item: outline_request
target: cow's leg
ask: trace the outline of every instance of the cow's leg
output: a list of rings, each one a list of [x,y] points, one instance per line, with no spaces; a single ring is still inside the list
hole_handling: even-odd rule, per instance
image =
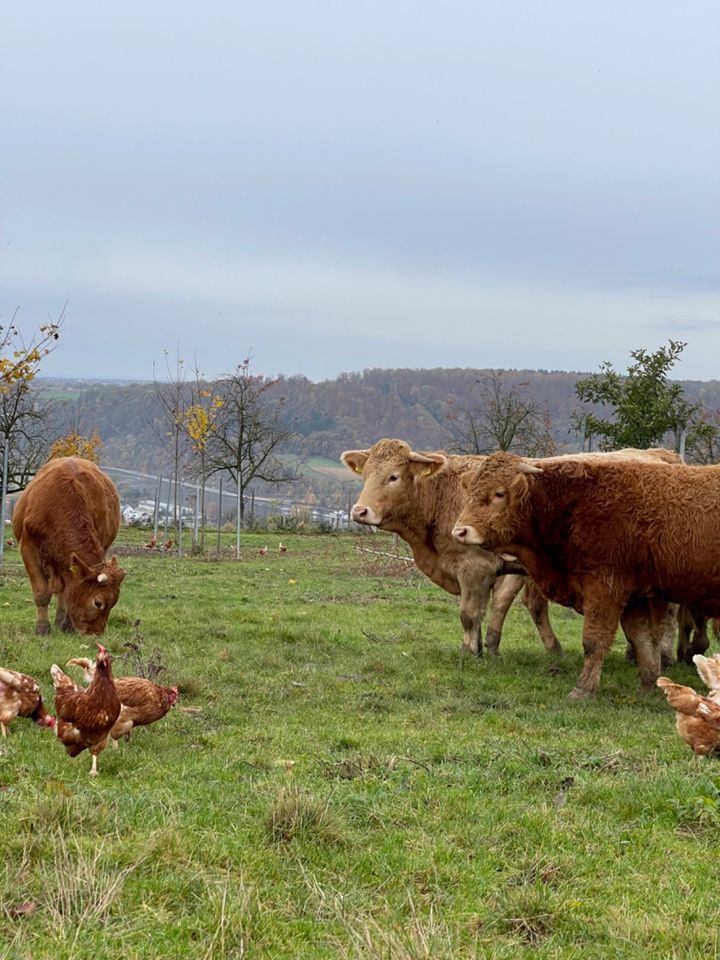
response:
[[[59,609],[56,619],[56,623],[63,632],[71,633],[75,633],[75,628],[71,618],[65,609],[61,610]]]
[[[681,605],[678,610],[677,617],[677,632],[678,636],[677,647],[677,656],[678,662],[692,663],[692,659],[690,654],[691,642],[691,636],[694,625],[694,620],[690,611],[685,605]]]
[[[632,646],[643,686],[653,688],[660,671],[662,646],[666,639],[668,631],[672,632],[677,616],[677,608],[662,601],[634,600],[627,605],[621,616],[621,623],[627,639]]]
[[[698,613],[693,613],[694,627],[690,646],[688,662],[693,663],[692,658],[697,654],[704,654],[707,650],[709,646],[709,639],[707,631],[708,618]]]
[[[586,589],[584,604],[584,619],[582,636],[584,653],[584,664],[576,686],[569,696],[570,699],[579,699],[593,695],[598,691],[603,661],[614,640],[624,605],[605,595],[600,595],[595,598],[590,595],[590,591]]]
[[[546,650],[555,655],[561,655],[564,651],[552,627],[549,617],[549,603],[533,580],[527,578],[523,595],[523,601],[535,625],[541,640]]]
[[[30,582],[37,613],[37,619],[35,631],[36,635],[48,635],[51,631],[48,615],[48,608],[52,595],[49,579],[42,570],[36,551],[23,538],[21,542],[21,552],[23,560]]]
[[[667,603],[667,612],[662,618],[659,625],[660,634],[659,637],[660,661],[660,668],[663,669],[672,665],[675,659],[675,654],[674,647],[679,611],[679,605]]]
[[[74,632],[74,627],[65,607],[65,601],[61,592],[56,595],[57,610],[56,608],[55,626],[65,632]]]
[[[463,630],[463,640],[462,651],[470,653],[476,656],[482,656],[482,622],[488,602],[491,587],[494,581],[494,575],[479,576],[475,570],[457,577],[460,587],[460,617]]]
[[[503,627],[509,608],[526,581],[526,577],[519,575],[503,575],[496,579],[492,588],[492,602],[489,620],[486,631],[486,640],[488,652],[495,655],[499,654],[499,648]]]

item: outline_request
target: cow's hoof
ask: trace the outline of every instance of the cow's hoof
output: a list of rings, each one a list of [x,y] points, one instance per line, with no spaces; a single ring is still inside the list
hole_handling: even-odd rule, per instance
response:
[[[75,629],[73,624],[70,618],[67,615],[61,624],[60,628],[63,632],[70,633],[75,633]]]
[[[575,687],[572,691],[568,696],[568,700],[575,701],[581,700],[589,698],[593,696],[593,692],[592,692],[580,687]]]
[[[50,635],[51,631],[51,627],[49,622],[36,624],[35,635],[39,636],[43,636]]]

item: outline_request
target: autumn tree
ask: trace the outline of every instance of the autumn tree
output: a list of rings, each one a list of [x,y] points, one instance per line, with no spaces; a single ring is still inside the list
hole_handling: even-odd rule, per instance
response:
[[[686,437],[685,456],[687,461],[696,464],[710,464],[720,462],[720,410],[711,410],[701,407],[688,425]]]
[[[52,444],[50,454],[50,459],[73,456],[80,457],[97,464],[100,458],[100,451],[103,445],[102,441],[98,433],[94,432],[89,436],[81,436],[77,431],[73,431],[68,434],[55,440]]]
[[[540,403],[528,396],[527,383],[509,383],[505,371],[491,371],[477,380],[476,399],[472,406],[462,406],[452,402],[447,418],[450,430],[450,445],[456,453],[476,455],[488,454],[498,450],[509,451],[528,456],[548,456],[555,452],[556,445],[552,436],[550,415]]]
[[[18,310],[7,324],[0,323],[0,452],[3,456],[3,470],[0,474],[0,489],[4,500],[5,493],[23,489],[45,459],[47,444],[46,428],[50,405],[38,392],[31,390],[43,360],[55,347],[59,339],[64,318],[64,308],[57,320],[40,325],[29,341],[24,338],[17,322]]]
[[[284,398],[278,395],[278,380],[265,378],[252,372],[251,357],[247,357],[230,376],[214,384],[215,392],[221,401],[207,447],[207,461],[211,474],[228,474],[235,484],[238,494],[238,512],[237,535],[239,548],[239,532],[244,520],[245,500],[250,486],[253,482],[260,481],[277,484],[295,479],[294,473],[285,467],[276,456],[279,447],[294,435],[284,419]]]
[[[216,422],[224,404],[224,400],[203,382],[197,369],[192,394],[192,404],[183,412],[183,426],[190,443],[193,456],[196,474],[200,482],[200,501],[199,508],[201,521],[200,550],[204,552],[205,542],[205,497],[206,483],[210,472],[208,466],[208,446],[215,430]]]
[[[680,446],[681,437],[692,435],[699,443],[703,437],[706,445],[714,425],[707,420],[703,429],[703,414],[701,404],[687,402],[681,383],[668,381],[668,374],[679,358],[687,343],[670,340],[653,353],[641,348],[630,352],[632,360],[625,375],[618,373],[610,362],[601,363],[600,372],[578,380],[575,387],[576,397],[584,403],[595,405],[595,410],[585,408],[573,414],[573,425],[591,446],[593,438],[598,438],[600,450],[610,450],[628,447],[646,448],[662,444],[668,434],[673,436],[676,447]]]
[[[184,361],[179,357],[179,344],[176,353],[174,371],[171,367],[168,352],[164,350],[165,380],[158,379],[157,371],[153,365],[153,382],[155,395],[159,405],[160,414],[155,426],[158,436],[169,456],[172,464],[173,496],[173,523],[176,529],[178,525],[178,514],[180,503],[180,487],[181,473],[185,460],[185,448],[186,435],[184,418],[189,392]]]

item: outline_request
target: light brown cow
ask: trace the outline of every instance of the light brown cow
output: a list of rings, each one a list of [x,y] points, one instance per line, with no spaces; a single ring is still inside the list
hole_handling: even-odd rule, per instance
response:
[[[694,467],[601,460],[532,464],[516,456],[504,453],[491,455],[481,467],[465,477],[466,501],[453,533],[460,543],[516,554],[548,597],[584,613],[583,639],[584,665],[572,696],[579,697],[594,693],[598,687],[603,659],[613,640],[620,618],[640,619],[652,634],[667,617],[667,602],[689,604],[701,614],[718,615],[720,608],[720,524],[720,467]],[[643,684],[654,683],[658,673],[657,641],[649,636],[646,649],[635,646]]]
[[[452,528],[462,502],[461,476],[484,458],[415,452],[404,441],[384,438],[368,449],[343,452],[341,461],[364,479],[364,486],[351,512],[353,521],[396,533],[410,545],[417,568],[450,594],[460,595],[460,617],[464,633],[463,648],[476,656],[482,653],[482,622],[491,590],[493,594],[492,614],[487,631],[488,651],[498,653],[504,619],[511,603],[526,581],[523,575],[502,575],[507,567],[501,558],[483,551],[468,552],[452,538]],[[527,606],[547,651],[559,653],[561,648],[548,619],[547,600],[534,594]]]
[[[48,607],[52,596],[56,595],[57,607],[55,625],[65,630],[77,629],[80,633],[100,635],[105,628],[110,610],[116,604],[125,571],[118,566],[116,557],[105,560],[106,551],[115,539],[119,527],[120,507],[117,492],[111,480],[92,462],[76,457],[52,459],[37,474],[20,496],[13,512],[12,525],[31,584],[38,615],[35,633],[42,635],[50,633]]]

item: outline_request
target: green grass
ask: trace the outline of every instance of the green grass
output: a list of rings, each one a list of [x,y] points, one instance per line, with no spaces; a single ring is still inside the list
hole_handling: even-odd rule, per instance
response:
[[[641,694],[635,669],[625,664],[619,641],[608,658],[598,699],[574,704],[565,699],[581,666],[580,618],[555,606],[551,615],[568,653],[558,665],[547,658],[521,605],[511,611],[499,659],[461,660],[457,602],[400,565],[356,553],[352,537],[282,536],[290,551],[281,559],[266,534],[246,538],[241,561],[148,556],[139,545],[144,537],[125,531],[127,577],[106,634],[118,674],[131,672],[123,644],[139,641],[145,657],[161,654],[164,681],[180,684],[180,708],[99,759],[100,776],[91,781],[87,753],[71,761],[49,732],[18,719],[0,748],[0,804],[4,837],[0,892],[0,957],[15,958],[372,958],[582,958],[711,957],[720,953],[717,913],[720,903],[715,854],[720,836],[720,767],[694,757],[675,734],[673,714],[658,694]],[[60,634],[36,639],[30,591],[16,550],[10,550],[0,588],[0,663],[35,674],[50,697],[49,666],[92,651],[87,639]],[[670,675],[695,683],[691,670],[675,666]],[[20,904],[35,908],[17,917]]]

